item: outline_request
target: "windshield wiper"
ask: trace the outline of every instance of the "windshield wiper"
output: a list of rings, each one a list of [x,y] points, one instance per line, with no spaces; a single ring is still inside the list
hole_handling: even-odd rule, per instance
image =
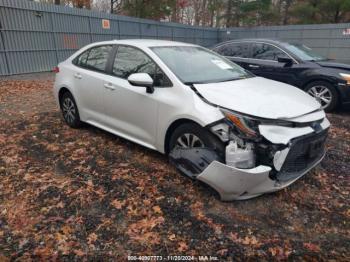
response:
[[[321,58],[323,59],[318,59],[306,60],[312,62],[317,62],[328,61],[331,59],[325,58]]]
[[[226,79],[228,80],[217,81],[220,82],[226,82],[240,80],[250,78],[248,77],[236,77],[238,78]]]
[[[238,80],[241,78],[233,78],[231,79],[218,81],[217,83],[228,82]]]
[[[239,77],[227,79],[221,80],[217,79],[219,80],[208,81],[204,81],[190,82],[184,82],[185,85],[187,85],[191,86],[195,84],[204,84],[217,83],[233,81],[249,78],[254,77],[252,76],[249,76],[245,77]]]
[[[193,86],[195,84],[206,84],[211,82],[202,82],[198,81],[196,82],[184,82],[185,85]]]

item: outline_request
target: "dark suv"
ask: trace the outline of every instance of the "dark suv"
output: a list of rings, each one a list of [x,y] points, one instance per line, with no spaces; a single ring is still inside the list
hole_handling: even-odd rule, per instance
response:
[[[350,106],[350,65],[333,62],[317,54],[305,45],[299,44],[293,44],[274,40],[262,39],[243,39],[241,40],[234,40],[218,44],[213,50],[250,71],[256,75],[290,84],[300,88],[304,90],[317,99],[321,104],[325,111],[330,112],[339,105]]]

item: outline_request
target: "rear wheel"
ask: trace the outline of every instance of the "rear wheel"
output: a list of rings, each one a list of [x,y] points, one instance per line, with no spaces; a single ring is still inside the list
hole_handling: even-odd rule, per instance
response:
[[[70,127],[75,128],[81,127],[82,123],[80,119],[78,108],[74,99],[71,93],[69,92],[65,92],[62,96],[60,102],[61,106],[61,110],[65,121]]]
[[[323,81],[316,81],[316,82],[309,83],[305,89],[306,92],[312,96],[320,103],[322,107],[326,112],[330,112],[336,108],[338,104],[338,98],[339,98],[338,94],[336,90],[330,83]]]

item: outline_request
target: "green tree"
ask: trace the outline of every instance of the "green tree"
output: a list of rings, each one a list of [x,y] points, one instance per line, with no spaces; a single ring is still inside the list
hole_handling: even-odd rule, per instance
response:
[[[305,1],[299,0],[293,7],[291,12],[293,17],[294,23],[303,24],[308,24],[319,23],[319,19],[318,17],[320,5],[320,1],[318,0],[309,0]]]
[[[130,16],[142,18],[146,18],[158,20],[163,17],[171,14],[171,10],[169,5],[171,1],[167,0],[125,0],[123,4],[123,9],[126,14]]]
[[[320,3],[319,10],[320,8],[320,15],[322,18],[323,22],[331,23],[335,23],[346,22],[345,17],[350,11],[350,0],[321,0]]]
[[[226,17],[226,27],[235,26],[247,26],[266,25],[278,23],[279,18],[279,14],[276,6],[272,4],[272,0],[256,0],[252,1],[242,0],[228,0],[227,5],[225,17]]]

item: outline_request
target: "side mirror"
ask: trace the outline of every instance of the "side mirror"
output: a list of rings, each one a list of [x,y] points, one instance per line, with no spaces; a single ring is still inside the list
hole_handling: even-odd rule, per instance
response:
[[[290,58],[282,57],[278,57],[277,59],[279,63],[284,63],[285,65],[285,67],[289,67],[293,65],[293,60]]]
[[[152,93],[154,92],[153,81],[149,74],[145,73],[133,73],[135,74],[131,74],[127,79],[130,84],[134,86],[146,87],[146,92],[148,93]]]

